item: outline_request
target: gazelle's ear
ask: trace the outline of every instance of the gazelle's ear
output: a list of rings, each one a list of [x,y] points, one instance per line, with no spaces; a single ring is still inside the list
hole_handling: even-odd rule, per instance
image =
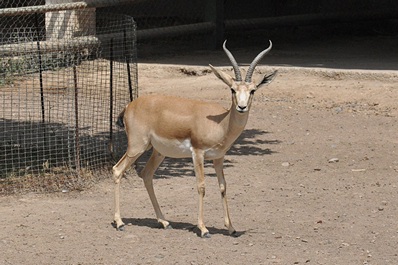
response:
[[[270,84],[276,76],[278,71],[277,70],[275,71],[271,74],[267,75],[265,75],[261,82],[257,85],[257,89],[263,86]]]
[[[215,68],[210,64],[209,65],[215,75],[227,85],[229,86],[227,87],[232,87],[232,85],[234,81],[233,77],[228,74],[227,74],[220,70],[218,70]]]

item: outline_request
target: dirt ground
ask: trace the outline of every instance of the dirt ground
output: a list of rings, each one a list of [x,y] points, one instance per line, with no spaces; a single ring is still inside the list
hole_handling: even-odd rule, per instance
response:
[[[175,229],[165,230],[158,228],[152,207],[142,182],[132,170],[122,182],[122,216],[127,224],[125,232],[118,232],[110,225],[113,218],[113,185],[111,177],[86,190],[51,194],[28,194],[0,197],[0,264],[398,264],[398,121],[398,74],[391,46],[383,47],[385,53],[371,48],[378,40],[367,41],[368,47],[359,39],[351,42],[327,43],[321,51],[317,43],[292,49],[293,45],[274,44],[275,50],[260,65],[255,76],[279,69],[279,73],[275,81],[256,93],[246,130],[226,156],[225,170],[232,221],[240,237],[230,237],[223,225],[223,212],[216,178],[210,162],[206,164],[205,222],[212,235],[211,239],[203,239],[197,236],[197,193],[191,160],[166,159],[156,174],[155,189],[164,213]],[[224,67],[229,64],[221,51],[169,57],[154,58],[146,57],[139,65],[139,80],[140,94],[160,93],[177,95],[218,102],[226,107],[230,104],[230,91],[208,70],[207,63]],[[244,66],[262,49],[258,46],[234,51],[233,42],[229,47]],[[142,168],[145,158],[138,164]],[[388,41],[396,44],[397,38]]]

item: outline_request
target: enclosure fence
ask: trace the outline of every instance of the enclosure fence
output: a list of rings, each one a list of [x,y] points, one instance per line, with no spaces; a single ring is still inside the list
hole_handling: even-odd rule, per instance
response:
[[[9,193],[23,189],[39,191],[76,189],[102,174],[109,176],[110,166],[119,155],[125,151],[125,134],[121,129],[116,127],[115,122],[119,113],[127,103],[137,97],[136,28],[134,20],[129,16],[104,13],[88,8],[75,9],[69,8],[47,11],[33,6],[23,12],[17,7],[0,13],[0,185],[0,193]]]
[[[245,45],[251,39],[264,38],[260,42],[267,42],[273,29],[276,36],[280,28],[343,23],[362,21],[388,20],[396,26],[398,2],[385,0],[375,1],[362,1],[360,6],[357,1],[281,1],[259,0],[246,1],[234,0],[14,0],[2,0],[0,4],[0,193],[9,193],[15,190],[59,190],[84,186],[83,182],[104,175],[109,176],[111,166],[125,150],[126,140],[124,132],[115,126],[117,115],[127,103],[138,96],[137,81],[137,44],[153,58],[170,48],[171,54],[197,49],[220,48],[226,38],[233,43]]]

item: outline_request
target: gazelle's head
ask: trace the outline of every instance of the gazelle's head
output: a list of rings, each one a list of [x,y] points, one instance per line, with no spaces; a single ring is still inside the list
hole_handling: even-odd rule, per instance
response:
[[[231,63],[233,67],[235,75],[235,78],[226,73],[216,69],[211,65],[210,66],[214,74],[226,84],[230,87],[232,94],[233,105],[239,113],[244,113],[249,111],[254,93],[259,88],[270,83],[276,75],[277,71],[275,71],[271,74],[265,75],[259,83],[255,83],[252,79],[253,74],[255,68],[261,59],[271,50],[272,46],[272,42],[270,40],[270,46],[266,49],[259,53],[252,62],[249,67],[247,71],[246,76],[244,82],[242,79],[241,72],[237,63],[231,52],[226,48],[226,41],[224,41],[223,48]]]

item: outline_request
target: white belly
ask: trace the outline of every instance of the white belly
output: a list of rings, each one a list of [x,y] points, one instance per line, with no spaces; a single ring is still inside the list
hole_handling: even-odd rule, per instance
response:
[[[192,147],[190,139],[181,140],[175,139],[168,139],[153,135],[151,139],[151,143],[154,148],[163,155],[168,157],[177,158],[181,158],[192,157]]]
[[[163,155],[167,157],[178,158],[185,158],[192,157],[192,153],[193,151],[191,141],[190,139],[179,140],[177,139],[168,139],[160,137],[156,135],[152,135],[151,142],[152,146],[159,152]],[[218,148],[207,148],[205,151],[205,159],[214,159],[219,158],[225,155],[225,151]]]

